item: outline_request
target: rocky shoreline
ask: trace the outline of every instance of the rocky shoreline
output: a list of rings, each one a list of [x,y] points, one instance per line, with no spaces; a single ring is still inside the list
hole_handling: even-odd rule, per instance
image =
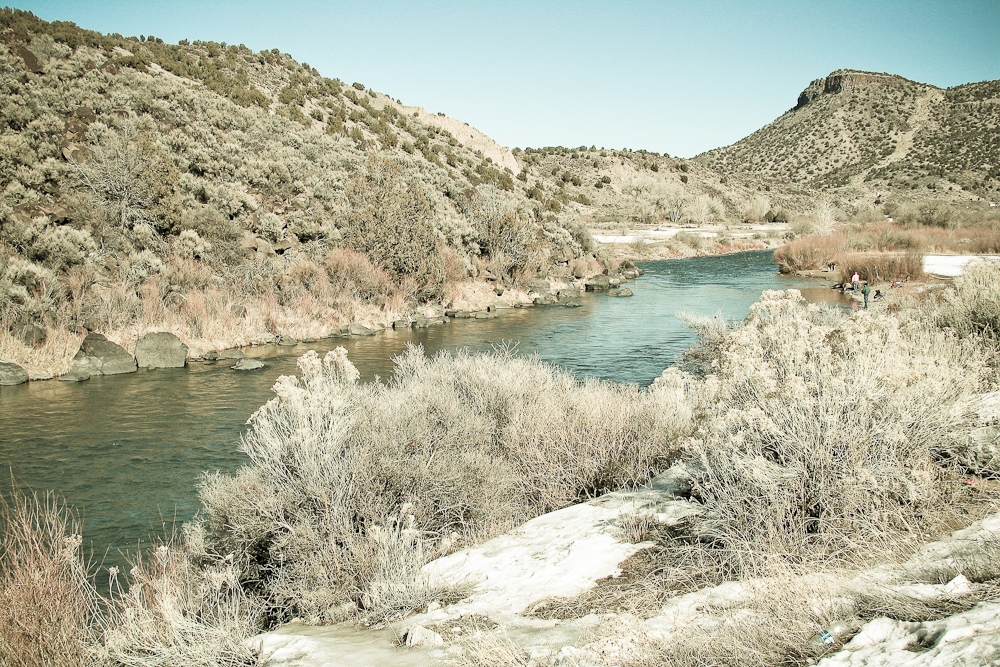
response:
[[[102,333],[90,330],[84,335],[66,373],[55,375],[30,375],[25,368],[12,362],[0,361],[0,386],[13,386],[32,381],[56,378],[61,381],[82,382],[99,375],[112,375],[137,372],[139,368],[148,369],[184,367],[188,362],[205,362],[234,361],[233,370],[257,370],[266,365],[258,359],[247,357],[242,351],[248,347],[272,344],[288,348],[302,342],[315,342],[316,338],[305,337],[300,340],[287,335],[264,334],[246,346],[218,349],[202,349],[185,344],[176,334],[168,331],[154,331],[145,333],[136,340],[134,355]],[[427,304],[415,310],[404,319],[397,319],[387,326],[379,324],[368,326],[357,321],[345,324],[326,334],[325,338],[372,336],[387,329],[425,328],[449,322],[453,319],[492,319],[498,310],[543,305],[579,306],[579,298],[586,292],[596,292],[619,298],[632,297],[632,291],[623,285],[644,273],[630,261],[624,261],[614,273],[609,271],[587,278],[553,278],[533,280],[526,284],[524,290],[494,288],[495,300],[481,307],[447,308],[441,304]],[[20,325],[15,327],[14,334],[26,346],[37,346],[45,342],[45,330],[35,325]]]

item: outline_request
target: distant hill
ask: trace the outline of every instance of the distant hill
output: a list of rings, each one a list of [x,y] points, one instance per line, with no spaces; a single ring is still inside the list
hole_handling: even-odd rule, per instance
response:
[[[795,106],[775,121],[733,145],[706,152],[695,160],[725,175],[756,174],[776,183],[789,182],[850,198],[862,198],[883,192],[902,199],[997,197],[1000,158],[1000,81],[967,84],[946,90],[893,75],[841,69],[811,83],[799,97]]]

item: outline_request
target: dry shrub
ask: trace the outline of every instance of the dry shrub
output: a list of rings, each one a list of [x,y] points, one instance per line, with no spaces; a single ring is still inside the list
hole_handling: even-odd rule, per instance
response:
[[[905,254],[871,253],[847,253],[839,254],[833,259],[840,271],[840,280],[844,283],[850,282],[851,277],[857,271],[861,280],[873,284],[901,280],[908,278],[920,280],[924,277],[923,264],[923,255],[916,252],[909,252]]]
[[[73,356],[78,350],[83,337],[74,331],[70,331],[64,326],[46,326],[46,340],[38,347],[27,346],[11,333],[12,324],[0,319],[0,359],[16,364],[25,369],[31,379],[57,376],[68,371]]]
[[[98,598],[79,553],[82,540],[80,523],[77,517],[50,494],[26,496],[15,488],[10,501],[0,495],[0,524],[4,525],[0,538],[0,664],[16,667],[67,667],[92,665],[90,624],[99,611]]]
[[[126,587],[117,586],[117,568],[112,568],[110,597],[102,597],[94,587],[92,574],[80,553],[81,525],[75,515],[50,494],[26,496],[15,487],[9,501],[0,496],[0,520],[5,528],[0,535],[0,664],[12,667],[229,667],[254,664],[257,658],[245,641],[257,631],[259,618],[256,607],[250,603],[226,563],[202,563],[186,544],[177,541],[159,546],[147,560],[140,556],[125,578]]]
[[[491,630],[478,629],[469,637],[461,642],[461,653],[455,658],[449,662],[457,667],[529,667],[539,663],[531,658],[530,654],[518,645],[502,627]]]
[[[200,565],[193,554],[181,543],[169,542],[159,546],[145,558],[138,555],[127,577],[128,590],[118,589],[113,571],[110,598],[105,602],[107,609],[97,623],[101,632],[100,654],[108,664],[125,667],[216,667],[256,664],[256,654],[245,641],[259,629],[259,609],[244,593],[231,566],[224,563]]]
[[[782,273],[793,273],[797,271],[826,268],[847,246],[847,239],[843,236],[834,234],[819,236],[811,236],[798,239],[779,248],[775,251],[774,258]]]
[[[516,358],[508,349],[475,356],[462,353],[425,358],[418,347],[400,356],[391,383],[362,385],[342,348],[321,359],[313,352],[299,359],[301,379],[282,377],[274,387],[278,395],[253,415],[243,446],[252,462],[232,476],[208,476],[202,489],[210,545],[220,557],[233,556],[247,584],[268,599],[277,615],[300,614],[314,620],[343,616],[345,602],[371,610],[377,582],[386,576],[386,540],[420,563],[460,541],[489,537],[542,513],[606,491],[643,482],[677,456],[678,439],[691,430],[691,413],[683,409],[675,386],[643,390],[594,381],[579,383],[569,374],[534,358]],[[389,568],[397,576],[406,576],[407,568]]]
[[[388,273],[374,264],[366,255],[348,248],[338,248],[330,251],[323,260],[331,285],[342,297],[377,303],[385,299],[392,292],[393,282]]]
[[[883,314],[854,317],[805,305],[797,291],[765,292],[742,326],[717,345],[716,374],[706,382],[716,393],[704,424],[691,446],[705,472],[698,489],[708,513],[699,530],[702,541],[709,543],[732,574],[766,572],[774,561],[801,564],[863,562],[882,546],[927,528],[943,510],[939,479],[949,473],[937,463],[967,448],[969,428],[964,406],[984,379],[983,354],[974,341],[963,341],[910,319]]]

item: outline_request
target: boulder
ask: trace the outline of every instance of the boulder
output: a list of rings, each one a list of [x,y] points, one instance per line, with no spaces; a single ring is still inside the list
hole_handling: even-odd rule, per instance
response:
[[[242,350],[238,348],[229,349],[223,350],[217,354],[216,359],[240,359],[245,356]],[[209,359],[208,353],[206,353],[206,359]]]
[[[472,317],[468,311],[462,310],[457,310],[450,316],[456,319],[466,319]]]
[[[607,291],[610,287],[610,280],[608,276],[601,274],[603,275],[598,275],[591,278],[586,282],[586,291]]]
[[[5,386],[11,386],[21,384],[28,381],[28,377],[27,373],[23,368],[16,364],[8,362],[0,362],[0,385]]]
[[[375,334],[375,331],[364,326],[360,324],[355,323],[351,323],[348,328],[348,332],[350,335],[361,336],[370,336]]]
[[[578,297],[583,294],[583,290],[579,286],[575,285],[571,285],[569,286],[558,290],[559,297]]]
[[[235,365],[231,367],[234,370],[253,370],[262,368],[266,365],[261,360],[254,358],[244,357],[237,360]]]
[[[533,302],[536,305],[553,305],[558,303],[558,298],[550,294],[543,294],[535,298]]]
[[[278,338],[277,343],[279,346],[283,346],[287,347],[296,345],[298,341],[289,336],[283,335]]]
[[[89,380],[92,376],[85,371],[71,370],[58,378],[60,381],[71,382],[81,382]]]
[[[135,359],[120,346],[108,340],[101,334],[92,332],[87,335],[73,359],[71,372],[90,375],[111,375],[137,372],[137,365]]]
[[[33,347],[44,342],[46,338],[46,333],[44,329],[34,324],[28,323],[22,323],[14,326],[13,335],[23,343],[28,346]]]
[[[632,290],[628,288],[623,288],[621,289],[615,289],[609,290],[608,295],[615,297],[629,297],[633,296]]]
[[[480,311],[475,314],[475,319],[491,319],[496,316],[486,311]]]
[[[431,647],[443,645],[444,641],[441,635],[421,625],[415,625],[406,632],[405,643],[408,648],[416,646]]]
[[[175,335],[168,332],[147,333],[136,342],[136,364],[142,368],[180,368],[186,366],[188,347]]]

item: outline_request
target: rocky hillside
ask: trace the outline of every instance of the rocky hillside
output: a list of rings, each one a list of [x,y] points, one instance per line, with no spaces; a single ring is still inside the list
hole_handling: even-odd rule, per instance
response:
[[[726,175],[758,174],[776,185],[789,182],[851,198],[865,198],[891,192],[896,199],[957,198],[998,198],[1000,166],[1000,81],[968,84],[944,90],[894,75],[842,70],[812,82],[800,95],[795,106],[775,121],[737,143],[702,154],[695,160]]]

